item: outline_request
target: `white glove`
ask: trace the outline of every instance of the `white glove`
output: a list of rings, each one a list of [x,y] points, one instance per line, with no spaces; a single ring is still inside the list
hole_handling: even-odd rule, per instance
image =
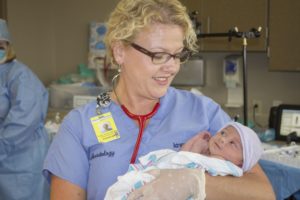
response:
[[[180,169],[157,169],[147,172],[155,177],[155,180],[145,184],[144,186],[134,191],[129,195],[128,200],[185,200],[189,198],[196,200],[204,200],[206,195],[205,192],[205,177],[204,170],[200,169],[193,169],[184,168]]]

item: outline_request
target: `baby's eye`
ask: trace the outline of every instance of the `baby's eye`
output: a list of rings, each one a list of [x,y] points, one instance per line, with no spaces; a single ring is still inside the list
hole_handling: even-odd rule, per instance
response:
[[[238,148],[238,145],[233,141],[230,142],[230,143],[234,148]]]
[[[225,133],[224,131],[223,131],[221,131],[221,135],[223,135],[224,137]]]

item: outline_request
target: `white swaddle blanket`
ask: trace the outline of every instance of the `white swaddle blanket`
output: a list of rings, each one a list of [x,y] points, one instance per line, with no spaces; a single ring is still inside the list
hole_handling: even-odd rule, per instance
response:
[[[154,151],[144,156],[139,158],[139,164],[130,164],[128,172],[124,175],[118,177],[118,181],[109,188],[106,193],[105,200],[126,200],[129,193],[135,189],[138,189],[146,183],[151,181],[155,178],[152,176],[146,172],[153,169],[168,169],[191,168],[199,168],[203,169],[209,173],[213,176],[221,175],[222,176],[229,175],[238,176],[242,176],[243,172],[241,168],[228,161],[202,155],[195,153],[183,151],[177,152],[172,150],[166,149]]]

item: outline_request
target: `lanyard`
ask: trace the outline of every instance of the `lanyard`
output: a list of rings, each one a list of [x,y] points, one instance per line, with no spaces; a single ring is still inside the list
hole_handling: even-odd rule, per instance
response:
[[[159,102],[157,102],[154,107],[152,111],[150,113],[143,115],[137,115],[132,113],[123,105],[121,105],[122,110],[126,113],[127,116],[134,120],[137,120],[139,127],[139,132],[135,145],[134,150],[132,154],[130,162],[131,164],[135,163],[136,158],[139,150],[140,145],[144,130],[146,121],[152,117],[157,111],[159,107]]]

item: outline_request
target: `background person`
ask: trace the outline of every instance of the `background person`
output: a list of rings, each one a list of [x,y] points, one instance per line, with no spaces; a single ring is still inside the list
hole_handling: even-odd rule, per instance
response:
[[[48,104],[48,92],[40,81],[28,67],[18,61],[14,52],[5,20],[0,19],[0,198],[7,200],[18,200],[22,199],[39,200],[45,200],[49,198],[49,193],[46,181],[42,174],[42,167],[45,155],[49,145],[49,141],[48,136],[44,128],[44,122],[46,115]]]
[[[141,187],[143,185],[154,180],[155,176],[151,175],[148,171],[155,169],[167,169],[190,168],[196,168],[203,169],[213,176],[221,175],[220,176],[230,175],[238,177],[242,176],[244,171],[245,172],[249,171],[258,161],[263,151],[262,145],[256,133],[251,129],[236,122],[231,122],[227,124],[212,137],[208,132],[197,135],[188,141],[179,152],[168,149],[164,149],[151,152],[146,155],[139,158],[139,163],[130,165],[127,173],[119,177],[117,182],[110,186],[107,193],[106,192],[105,200],[110,200],[127,199],[130,192]],[[199,196],[199,199],[205,199],[205,192]],[[205,178],[203,178],[203,183],[202,187],[205,187]],[[201,147],[196,148],[197,144]],[[203,145],[203,143],[207,143],[207,145]],[[174,192],[176,192],[176,188],[174,188]],[[207,149],[200,149],[207,147]]]
[[[45,163],[44,171],[45,175],[51,182],[51,199],[103,199],[108,187],[117,181],[117,177],[125,173],[128,169],[128,163],[135,163],[135,159],[152,151],[167,148],[178,151],[185,142],[201,131],[209,131],[214,135],[224,124],[231,120],[227,114],[212,100],[204,96],[198,96],[188,91],[179,90],[169,86],[179,70],[180,64],[188,59],[190,50],[195,50],[197,38],[186,10],[178,0],[121,0],[111,15],[107,25],[107,31],[105,41],[108,53],[112,56],[113,63],[118,65],[120,69],[119,77],[114,79],[116,84],[113,92],[109,93],[112,101],[100,99],[98,107],[96,102],[92,102],[82,107],[72,110],[64,119],[58,133],[51,144]],[[206,176],[206,189],[207,199],[267,199],[274,198],[271,186],[259,165],[255,165],[251,172],[238,179],[229,176],[223,177],[212,177]],[[185,199],[190,196],[196,196],[200,193],[199,174],[190,169],[160,170],[159,177],[152,182],[143,186],[140,190],[145,199]],[[111,122],[112,127],[116,127],[113,135],[98,136],[98,124],[106,120]],[[176,194],[169,191],[168,183],[174,183],[177,190]],[[187,184],[177,185],[185,179]]]

